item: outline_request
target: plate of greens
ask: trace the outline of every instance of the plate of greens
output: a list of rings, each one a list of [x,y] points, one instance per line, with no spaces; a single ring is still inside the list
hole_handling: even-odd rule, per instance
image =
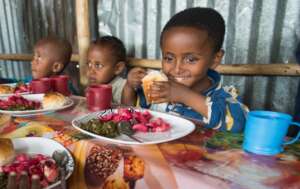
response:
[[[135,108],[121,108],[119,109],[110,109],[98,112],[90,113],[74,119],[72,122],[73,127],[83,133],[101,140],[115,143],[133,145],[141,145],[162,143],[178,139],[191,133],[195,128],[195,124],[186,119],[173,115],[165,113]]]

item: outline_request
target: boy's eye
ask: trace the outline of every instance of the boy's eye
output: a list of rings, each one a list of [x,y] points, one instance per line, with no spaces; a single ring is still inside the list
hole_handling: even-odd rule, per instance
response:
[[[93,64],[91,62],[87,62],[87,64],[88,68],[92,68]]]
[[[100,69],[104,66],[102,64],[98,63],[94,63],[88,62],[88,68]]]
[[[41,56],[38,54],[34,54],[33,59],[38,60],[38,61],[41,60]]]
[[[184,63],[192,64],[197,62],[198,60],[199,59],[191,55],[187,55],[189,56],[184,57]]]
[[[95,63],[97,64],[94,64],[95,69],[100,69],[104,66],[103,65],[99,63]]]
[[[164,56],[163,58],[165,62],[170,63],[172,63],[174,60],[174,58],[170,56]]]

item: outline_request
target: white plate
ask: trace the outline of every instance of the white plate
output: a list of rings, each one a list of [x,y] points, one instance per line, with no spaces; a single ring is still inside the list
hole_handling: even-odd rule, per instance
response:
[[[73,105],[73,103],[74,103],[72,99],[68,97],[66,97],[67,99],[67,101],[65,105],[61,107],[56,108],[52,108],[44,109],[46,108],[35,110],[29,110],[17,111],[1,110],[0,108],[0,113],[10,114],[14,116],[31,116],[36,115],[49,113],[55,111],[61,110],[69,107]],[[45,94],[29,94],[27,95],[22,95],[25,99],[30,100],[42,102],[43,98]],[[9,97],[0,97],[0,99],[5,99],[5,100]]]
[[[154,144],[161,143],[174,140],[180,138],[189,134],[195,129],[195,124],[190,121],[183,118],[165,113],[152,111],[148,110],[153,117],[156,118],[160,117],[165,121],[170,124],[171,128],[165,132],[149,132],[145,133],[141,132],[136,132],[133,136],[143,142],[141,143],[136,141],[123,134],[115,138],[110,138],[95,134],[91,132],[84,130],[79,127],[81,123],[85,123],[92,119],[97,118],[101,115],[110,114],[111,110],[105,110],[107,111],[94,112],[74,119],[72,122],[73,127],[85,134],[95,137],[95,138],[111,142],[123,144],[137,145]],[[134,109],[140,111],[147,111],[142,109]],[[113,111],[116,112],[116,109],[112,110]]]
[[[6,93],[8,94],[0,94],[0,97],[6,97],[11,96],[17,93]],[[6,85],[12,87],[16,87],[17,83],[8,83],[6,84],[0,84],[1,85]],[[24,94],[28,94],[31,92],[21,92],[23,93],[19,93],[17,94],[23,95]],[[28,85],[28,83],[25,84]]]
[[[66,166],[66,180],[70,177],[74,170],[74,161],[72,156],[68,150],[63,146],[57,142],[53,140],[45,138],[39,137],[28,137],[24,138],[20,138],[14,139],[12,140],[16,153],[37,154],[41,154],[46,155],[51,157],[54,151],[58,150],[61,151],[66,151],[67,154],[69,158],[69,160]],[[58,181],[48,186],[46,189],[50,189],[55,187],[59,185],[61,181]]]

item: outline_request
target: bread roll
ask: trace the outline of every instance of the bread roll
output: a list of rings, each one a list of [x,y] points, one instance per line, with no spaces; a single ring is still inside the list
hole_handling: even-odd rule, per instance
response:
[[[12,141],[10,139],[4,138],[0,138],[0,166],[2,166],[11,162],[12,162],[15,156],[15,152]]]
[[[161,72],[157,71],[151,71],[142,79],[142,83],[144,92],[146,98],[147,104],[149,104],[156,100],[156,99],[150,97],[149,95],[149,91],[154,81],[168,81],[168,79],[166,75]]]
[[[10,86],[6,85],[0,85],[0,94],[6,94],[13,93],[14,92],[14,88]]]
[[[61,93],[55,92],[49,92],[51,93],[46,93],[43,98],[42,103],[43,108],[46,109],[50,109],[59,108],[65,105],[67,101],[67,98],[63,95]]]

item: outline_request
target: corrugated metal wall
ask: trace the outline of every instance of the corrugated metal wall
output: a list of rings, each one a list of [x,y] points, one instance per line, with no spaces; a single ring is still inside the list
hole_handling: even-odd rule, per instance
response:
[[[64,37],[70,41],[76,50],[76,38],[75,15],[75,5],[73,0],[0,0],[0,53],[31,53],[34,45],[38,39],[50,35],[56,35]],[[7,61],[0,61],[0,65],[2,69],[0,73],[0,76],[6,78],[13,78],[20,79],[31,75],[30,64],[29,62]]]
[[[124,41],[131,56],[147,58],[160,58],[159,41],[159,34],[166,21],[175,13],[187,7],[201,6],[214,8],[222,14],[227,24],[227,30],[224,48],[226,52],[223,63],[227,64],[236,63],[286,63],[295,61],[293,54],[296,44],[300,38],[300,0],[294,0],[98,0],[90,0],[90,10],[92,39],[100,35],[111,34],[118,36]],[[74,0],[0,0],[0,53],[30,53],[34,43],[40,38],[49,34],[55,34],[67,38],[72,44],[75,53],[77,52],[76,37]],[[239,88],[246,103],[252,108],[263,108],[292,113],[294,105],[294,99],[299,81],[299,77],[253,77],[223,76],[224,84],[234,84]],[[22,78],[30,74],[30,65],[17,62],[0,61],[1,70],[0,76]]]
[[[138,57],[149,58],[160,58],[159,39],[160,32],[167,21],[173,14],[188,7],[192,7],[199,6],[216,8],[223,16],[227,25],[224,45],[225,53],[223,64],[233,64],[240,63],[244,64],[263,63],[282,63],[295,62],[294,53],[296,45],[300,38],[300,0],[192,0],[125,0],[121,1],[117,0],[99,0],[98,7],[99,31],[101,35],[110,34],[120,37],[125,43],[130,55]],[[252,77],[224,76],[223,79],[224,84],[229,85],[233,84],[239,88],[244,100],[251,108],[260,109],[267,109],[292,113],[294,106],[294,99],[299,81],[299,77]]]

